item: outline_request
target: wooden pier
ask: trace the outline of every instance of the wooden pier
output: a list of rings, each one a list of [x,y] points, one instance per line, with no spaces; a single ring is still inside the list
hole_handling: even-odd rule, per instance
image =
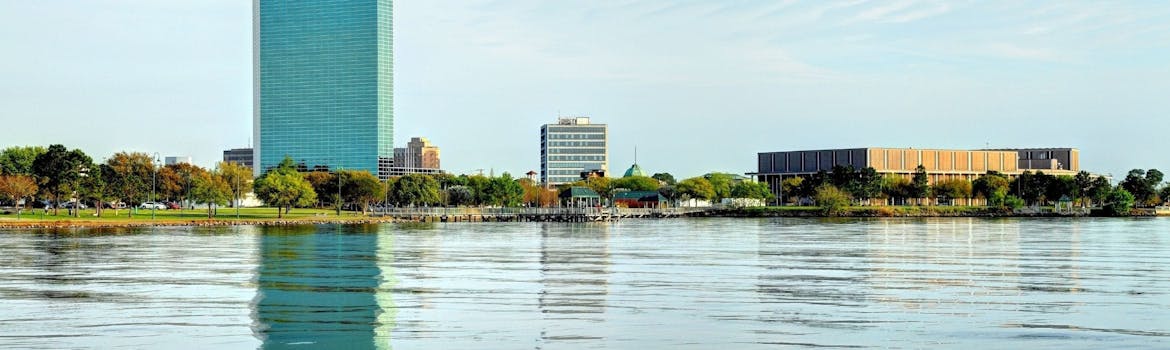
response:
[[[660,218],[681,217],[706,210],[702,208],[482,208],[466,207],[444,208],[391,208],[387,210],[375,211],[371,216],[382,217],[390,217],[398,221],[417,222],[601,222],[614,221],[625,218]]]

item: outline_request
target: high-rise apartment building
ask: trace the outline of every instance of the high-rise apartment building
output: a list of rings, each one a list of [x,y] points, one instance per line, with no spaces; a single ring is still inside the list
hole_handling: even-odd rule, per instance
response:
[[[579,181],[582,173],[608,173],[608,130],[606,124],[591,124],[589,118],[583,117],[559,118],[557,123],[543,125],[540,130],[541,160],[540,181],[545,184],[557,185]]]
[[[384,177],[380,171],[388,168],[393,156],[393,65],[392,0],[253,0],[254,50],[254,120],[256,173],[260,173],[276,165],[287,156],[309,168],[365,170]]]

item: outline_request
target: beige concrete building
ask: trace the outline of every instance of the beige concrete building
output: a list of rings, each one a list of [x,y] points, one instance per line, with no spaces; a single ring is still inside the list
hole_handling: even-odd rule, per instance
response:
[[[413,137],[405,148],[396,148],[394,151],[394,161],[393,166],[397,168],[418,169],[440,169],[440,151],[438,147],[433,145],[427,138],[419,137]]]
[[[972,180],[990,171],[994,171],[1013,177],[1025,171],[1041,171],[1048,174],[1063,175],[1072,175],[1080,170],[1079,150],[1071,148],[1004,149],[990,150],[953,150],[898,148],[857,148],[849,149],[814,150],[758,153],[758,171],[749,175],[756,176],[759,181],[769,184],[774,193],[778,193],[783,178],[812,175],[820,171],[830,172],[835,165],[852,166],[857,169],[872,167],[880,174],[893,174],[911,178],[919,165],[924,167],[931,183],[941,180],[958,178]]]

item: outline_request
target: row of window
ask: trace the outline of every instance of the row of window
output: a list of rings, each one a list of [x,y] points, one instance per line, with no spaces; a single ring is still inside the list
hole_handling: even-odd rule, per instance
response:
[[[546,157],[547,161],[605,161],[605,156],[550,156]]]
[[[578,139],[601,140],[605,140],[607,135],[601,134],[549,134],[547,138],[550,139]]]
[[[606,149],[597,149],[599,148],[592,149],[584,148],[586,149],[574,148],[553,148],[548,150],[548,154],[606,154]]]
[[[547,143],[547,146],[552,147],[606,147],[606,141],[552,141]]]
[[[564,133],[606,133],[606,127],[592,126],[550,126],[545,129],[551,133],[561,132]]]

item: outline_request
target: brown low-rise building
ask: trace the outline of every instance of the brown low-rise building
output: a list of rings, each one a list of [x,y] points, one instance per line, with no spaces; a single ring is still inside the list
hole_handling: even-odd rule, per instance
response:
[[[972,180],[990,171],[994,171],[1013,177],[1025,171],[1041,171],[1048,174],[1071,175],[1079,171],[1079,150],[1071,148],[956,150],[898,148],[874,148],[865,148],[766,152],[758,153],[758,171],[749,175],[756,176],[759,181],[768,184],[774,193],[778,194],[784,178],[812,175],[821,171],[830,172],[834,166],[851,166],[857,169],[872,167],[880,174],[891,174],[909,177],[913,175],[919,165],[924,167],[931,183],[946,179],[963,179]]]

